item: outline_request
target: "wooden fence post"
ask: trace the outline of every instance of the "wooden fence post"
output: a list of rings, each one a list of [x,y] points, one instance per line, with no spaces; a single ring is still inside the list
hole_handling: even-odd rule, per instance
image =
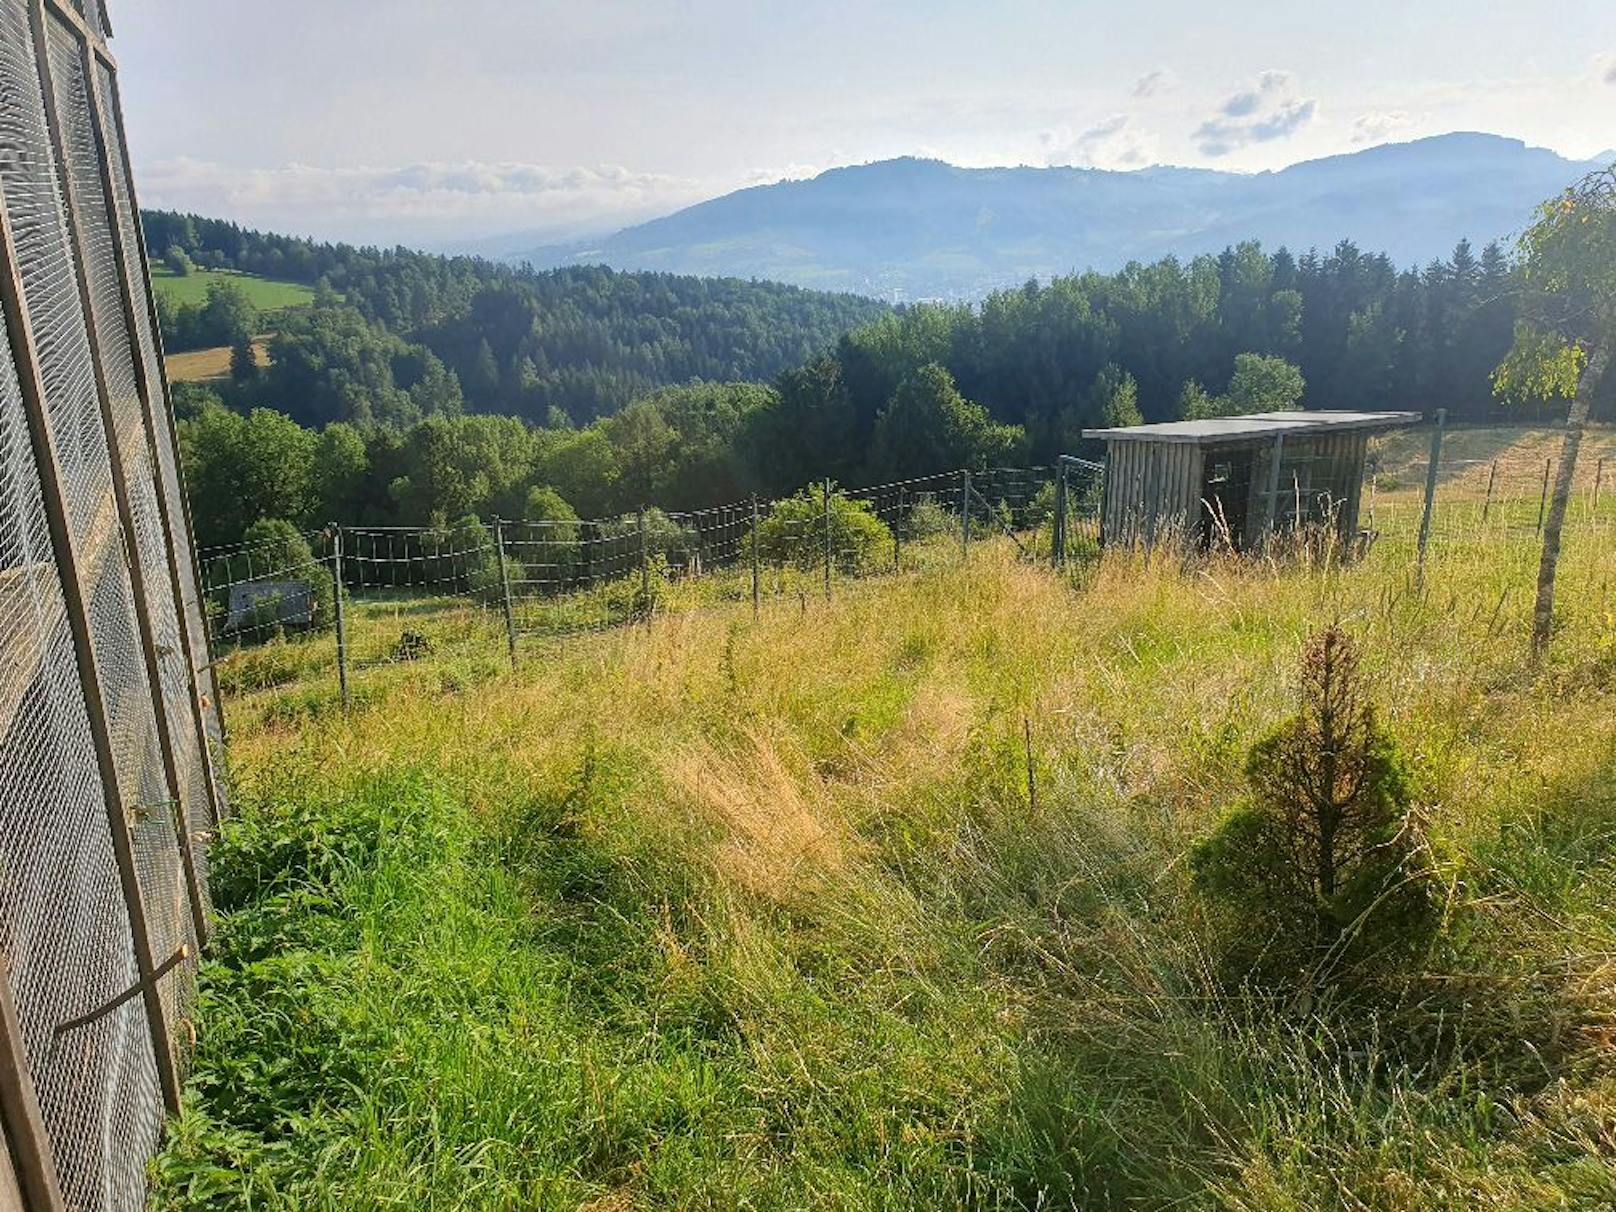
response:
[[[1437,477],[1444,435],[1446,408],[1438,408],[1436,414],[1436,423],[1432,436],[1429,454],[1421,522],[1417,541],[1417,560],[1418,578],[1422,580],[1431,526]]]
[[[759,538],[760,514],[758,496],[754,493],[751,498],[751,516],[750,527],[751,549],[751,585],[754,620],[760,618],[761,585],[760,578],[760,559]]]
[[[962,484],[961,553],[962,563],[968,562],[969,550],[971,481],[969,469],[962,469]]]
[[[824,591],[827,602],[832,599],[832,537],[831,514],[831,481],[828,476],[823,483],[823,569]]]
[[[652,611],[650,584],[647,520],[647,509],[643,505],[638,511],[639,557],[642,609],[645,623],[648,631],[651,625]]]
[[[340,698],[344,714],[350,713],[351,705],[347,651],[345,609],[345,598],[342,528],[340,523],[332,523],[330,529],[333,547],[334,599],[334,616]]]
[[[1066,563],[1068,494],[1067,465],[1063,458],[1056,464],[1055,498],[1055,515],[1052,530],[1052,566],[1058,569]]]
[[[505,520],[496,515],[494,519],[495,542],[497,566],[501,584],[502,606],[507,642],[508,656],[513,672],[516,667],[516,655],[517,635],[514,620],[514,609],[504,537]]]
[[[65,1207],[48,1134],[44,1126],[10,985],[10,974],[5,955],[0,955],[0,1208],[5,1206],[4,1177],[9,1169],[28,1212],[57,1212]]]
[[[901,485],[898,490],[897,511],[893,527],[894,573],[901,573],[902,569],[901,557],[902,533],[906,518],[905,510],[906,502],[906,489]]]
[[[1605,458],[1601,456],[1596,463],[1596,473],[1594,481],[1591,504],[1591,513],[1597,514],[1602,483]]]
[[[1484,501],[1484,505],[1481,519],[1484,524],[1488,519],[1490,511],[1490,506],[1493,495],[1497,469],[1497,462],[1495,458],[1491,463]]]

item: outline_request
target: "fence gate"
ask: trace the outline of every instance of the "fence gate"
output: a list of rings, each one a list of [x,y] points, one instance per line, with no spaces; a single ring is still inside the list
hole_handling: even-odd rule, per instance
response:
[[[103,6],[95,0],[0,0],[0,302],[7,336],[0,377],[0,1115],[6,1142],[0,1174],[0,1206],[135,1209],[144,1203],[144,1167],[159,1139],[165,1109],[176,1109],[188,1054],[194,969],[210,923],[205,847],[225,807],[218,709],[156,321]]]

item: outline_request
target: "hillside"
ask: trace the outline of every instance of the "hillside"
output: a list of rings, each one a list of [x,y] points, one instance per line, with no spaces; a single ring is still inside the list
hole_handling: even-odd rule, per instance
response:
[[[895,298],[980,297],[992,289],[1082,269],[1116,270],[1129,261],[1194,256],[1249,239],[1294,250],[1328,249],[1344,238],[1388,254],[1400,266],[1418,266],[1448,253],[1461,237],[1479,244],[1517,232],[1535,207],[1591,167],[1499,136],[1458,133],[1292,165],[1282,171],[1246,174],[1166,167],[1124,172],[1077,168],[959,168],[937,161],[901,159],[830,170],[814,178],[742,190],[587,244],[514,250],[510,258],[540,265],[587,263],[704,274],[734,274]]]
[[[1528,667],[1525,636],[1536,545],[1529,515],[1507,536],[1447,534],[1416,593],[1406,528],[1347,569],[1111,557],[1069,579],[1020,561],[1008,539],[982,542],[962,569],[948,534],[919,573],[767,597],[760,619],[728,594],[638,627],[526,648],[510,673],[498,615],[467,601],[355,600],[356,710],[342,717],[327,637],[250,649],[224,664],[239,810],[211,855],[222,925],[202,975],[195,1087],[158,1163],[154,1207],[958,1208],[1177,1207],[1380,1209],[1598,1207],[1616,1197],[1609,1157],[1616,1104],[1610,942],[1616,927],[1613,642],[1601,581],[1611,530],[1580,527],[1563,573],[1564,621],[1546,670]],[[1298,648],[1309,631],[1335,618],[1351,630],[1433,847],[1444,905],[1440,932],[1393,989],[1339,1000],[1316,989],[1278,998],[1225,973],[1220,933],[1192,879],[1194,849],[1242,799],[1247,749],[1297,706]]]
[[[350,420],[405,424],[436,413],[493,412],[541,421],[589,421],[661,386],[694,380],[765,380],[810,359],[834,344],[841,335],[888,312],[884,304],[851,294],[816,292],[774,282],[576,267],[538,272],[467,257],[446,257],[404,249],[360,248],[241,228],[234,223],[171,212],[143,213],[148,252],[155,261],[176,249],[201,268],[184,278],[159,278],[164,329],[171,351],[227,346],[264,331],[262,312],[279,306],[268,373],[241,390],[243,408],[264,404],[311,424]],[[208,288],[219,283],[241,288],[222,298]],[[293,300],[312,306],[285,311]]]

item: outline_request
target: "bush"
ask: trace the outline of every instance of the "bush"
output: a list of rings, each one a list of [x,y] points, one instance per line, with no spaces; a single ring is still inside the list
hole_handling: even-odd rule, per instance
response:
[[[926,493],[918,496],[902,523],[902,532],[906,541],[919,542],[944,534],[958,534],[961,525],[958,515],[952,513],[939,504],[934,494]]]
[[[207,578],[214,587],[210,592],[210,608],[216,620],[229,624],[231,584],[277,583],[304,584],[309,588],[310,621],[298,629],[319,630],[334,619],[335,581],[325,562],[317,560],[307,539],[289,522],[282,519],[260,519],[245,530],[241,552],[216,560]],[[285,629],[278,600],[266,599],[237,622],[235,632],[267,639]]]
[[[775,504],[756,529],[760,558],[776,566],[791,565],[804,570],[820,567],[825,557],[827,523],[823,489],[811,487]],[[891,532],[874,513],[869,501],[851,499],[833,487],[830,498],[829,535],[835,566],[844,573],[856,573],[885,560],[892,544]]]
[[[428,567],[433,569],[433,587],[444,593],[469,593],[485,600],[497,600],[503,595],[498,556],[492,531],[474,515],[468,514],[456,520],[450,527],[426,532],[422,537],[424,552],[431,557]]]
[[[1234,969],[1263,983],[1307,987],[1346,975],[1369,975],[1423,952],[1437,924],[1439,911],[1429,846],[1409,811],[1408,781],[1403,762],[1366,695],[1355,643],[1334,625],[1311,636],[1302,649],[1301,711],[1251,747],[1244,770],[1250,793],[1191,855],[1192,873]]]

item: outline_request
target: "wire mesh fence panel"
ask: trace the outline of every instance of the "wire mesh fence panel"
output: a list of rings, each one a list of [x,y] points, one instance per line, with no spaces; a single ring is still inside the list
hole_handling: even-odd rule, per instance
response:
[[[210,658],[188,515],[174,453],[174,442],[167,404],[161,390],[164,379],[150,313],[144,302],[147,270],[140,252],[142,244],[126,168],[121,132],[116,119],[118,108],[115,78],[104,63],[96,61],[95,101],[99,105],[113,190],[112,215],[121,233],[122,270],[133,298],[134,343],[148,389],[147,414],[152,424],[159,500],[167,518],[180,595],[178,613],[193,670],[206,670]],[[223,767],[222,726],[217,703],[208,696],[203,704],[205,731],[214,744],[213,762],[216,772]],[[226,800],[226,788],[216,779],[213,796],[221,806]]]
[[[139,999],[111,1005],[139,979],[75,657],[20,400],[15,363],[9,355],[0,371],[0,651],[0,706],[5,709],[0,757],[0,941],[12,967],[13,989],[41,1110],[69,1206],[80,1208],[136,1208],[143,1204],[144,1164],[159,1135],[162,1106],[152,1045]],[[73,341],[72,324],[82,322],[68,265],[60,202],[51,165],[26,4],[19,0],[0,1],[0,175],[41,360],[54,388],[51,399],[64,461],[76,472],[73,517],[90,534],[103,516],[84,462],[94,454],[93,404],[82,347]]]

